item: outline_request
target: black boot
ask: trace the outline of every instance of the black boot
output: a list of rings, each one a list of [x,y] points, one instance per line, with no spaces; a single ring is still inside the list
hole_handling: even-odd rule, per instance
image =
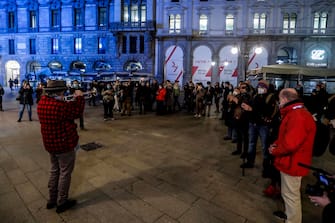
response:
[[[271,160],[269,159],[263,159],[263,164],[262,177],[265,178],[271,178]]]

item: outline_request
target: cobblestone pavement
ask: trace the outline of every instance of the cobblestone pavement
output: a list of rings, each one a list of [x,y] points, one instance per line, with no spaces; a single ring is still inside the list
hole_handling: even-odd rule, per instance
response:
[[[261,177],[261,154],[259,149],[255,169],[247,169],[244,177],[239,166],[241,162],[240,158],[230,154],[235,148],[235,144],[223,140],[226,128],[216,115],[195,120],[192,115],[181,112],[173,115],[159,116],[152,114],[140,115],[135,111],[131,117],[116,115],[116,121],[103,121],[103,110],[101,105],[94,107],[85,106],[85,130],[79,130],[81,144],[93,142],[101,144],[101,148],[90,151],[78,150],[76,165],[73,175],[70,196],[78,200],[79,204],[72,209],[57,215],[55,211],[45,209],[48,194],[47,185],[50,164],[48,154],[43,148],[35,104],[33,110],[33,122],[28,121],[26,111],[21,123],[17,123],[18,105],[15,99],[16,91],[10,93],[7,88],[4,105],[5,112],[0,112],[0,216],[2,223],[37,222],[96,223],[100,222],[129,223],[265,223],[281,222],[272,217],[272,212],[283,206],[280,200],[274,200],[263,196],[262,191],[269,182]],[[314,207],[302,192],[303,200],[303,223],[320,222],[321,209]],[[334,158],[327,153],[324,157],[315,159],[313,165],[330,170],[335,170]],[[304,179],[303,184],[315,182],[312,175]]]

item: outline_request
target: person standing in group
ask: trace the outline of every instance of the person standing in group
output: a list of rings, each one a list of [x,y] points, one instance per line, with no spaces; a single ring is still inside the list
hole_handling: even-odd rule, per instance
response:
[[[279,104],[282,120],[279,129],[278,139],[269,147],[269,152],[274,158],[274,166],[280,171],[281,179],[281,193],[285,206],[285,215],[279,215],[279,211],[274,212],[274,215],[286,219],[285,223],[302,223],[302,218],[301,197],[300,190],[302,177],[308,175],[309,170],[298,165],[302,163],[306,165],[311,165],[313,149],[314,139],[316,131],[316,126],[312,115],[304,106],[303,102],[299,98],[299,96],[295,89],[291,88],[282,89],[279,95]]]
[[[110,120],[108,119],[114,120],[113,114],[113,110],[115,102],[115,96],[114,98],[115,93],[113,88],[111,84],[109,82],[106,86],[106,89],[102,90],[102,96],[104,111],[104,120],[106,121]]]
[[[63,212],[72,207],[76,204],[76,200],[69,199],[68,195],[71,182],[71,175],[73,171],[75,163],[76,151],[79,147],[79,137],[77,131],[77,125],[74,120],[80,117],[84,110],[85,102],[82,91],[78,89],[73,92],[74,100],[68,101],[64,101],[64,93],[67,89],[65,81],[57,80],[49,80],[45,89],[45,95],[42,96],[37,107],[37,112],[41,126],[41,132],[44,146],[46,151],[49,152],[51,165],[50,177],[48,182],[49,194],[49,199],[46,206],[47,210],[56,207],[56,212],[59,213]]]
[[[166,94],[166,90],[163,86],[163,84],[159,84],[158,87],[158,89],[156,93],[156,114],[159,115],[164,115],[166,113],[165,100]]]
[[[0,83],[0,111],[4,112],[2,111],[4,111],[3,108],[2,104],[3,96],[5,92],[4,89]]]
[[[9,82],[9,86],[11,91],[13,91],[13,89],[14,81],[10,78],[8,82]]]
[[[33,90],[29,83],[30,82],[24,81],[22,86],[19,91],[19,95],[18,99],[20,104],[19,117],[18,122],[21,122],[22,117],[25,109],[26,106],[28,111],[29,120],[32,121],[32,114],[33,96]]]
[[[210,81],[207,82],[207,86],[204,90],[205,94],[204,95],[204,114],[205,116],[207,112],[207,117],[209,117],[211,112],[211,107],[213,102],[214,92],[214,88],[212,86]]]
[[[178,107],[178,111],[181,111],[181,106],[179,100],[179,98],[181,91],[179,84],[179,80],[175,80],[174,84],[173,85],[173,112],[177,111],[176,110],[176,107]]]
[[[78,80],[74,80],[72,83],[72,85],[70,89],[70,94],[72,94],[77,90],[82,90],[80,91],[84,90],[82,89]],[[82,130],[84,130],[85,129],[84,124],[84,113],[82,113],[79,118],[80,128]]]
[[[203,115],[204,111],[204,102],[205,90],[201,82],[200,82],[196,84],[196,88],[194,90],[195,99],[196,107],[196,114],[194,116],[195,118],[199,118]]]

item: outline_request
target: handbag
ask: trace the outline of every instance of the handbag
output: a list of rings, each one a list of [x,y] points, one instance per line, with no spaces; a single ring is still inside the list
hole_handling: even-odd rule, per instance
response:
[[[19,101],[21,100],[21,94],[20,93],[16,96],[16,100]]]

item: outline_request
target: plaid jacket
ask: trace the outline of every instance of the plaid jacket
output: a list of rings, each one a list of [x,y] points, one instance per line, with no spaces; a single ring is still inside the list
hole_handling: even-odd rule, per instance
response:
[[[37,111],[39,119],[41,126],[41,132],[45,149],[50,153],[58,154],[71,151],[77,146],[79,138],[76,128],[78,127],[74,121],[74,119],[80,118],[80,114],[82,114],[84,109],[85,101],[83,97],[77,97],[77,100],[68,102],[61,101],[47,96],[42,96],[39,102],[37,107]]]

